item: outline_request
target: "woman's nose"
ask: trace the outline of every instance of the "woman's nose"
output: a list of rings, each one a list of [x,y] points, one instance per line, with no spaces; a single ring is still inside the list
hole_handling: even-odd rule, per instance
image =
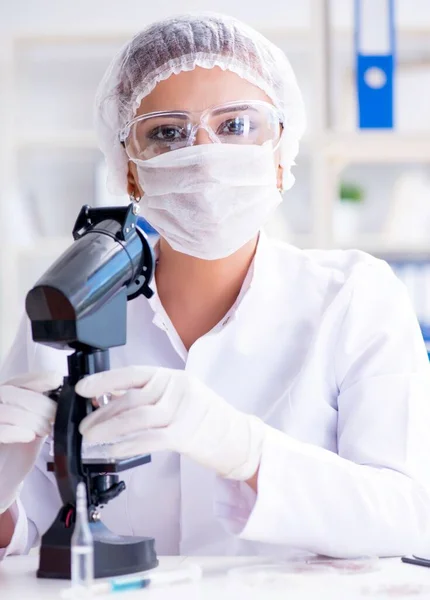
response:
[[[194,145],[200,145],[213,143],[208,133],[202,126],[198,127],[196,132],[195,135]]]

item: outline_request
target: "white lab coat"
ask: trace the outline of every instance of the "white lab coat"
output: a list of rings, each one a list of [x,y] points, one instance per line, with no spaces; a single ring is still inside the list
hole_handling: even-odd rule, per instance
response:
[[[254,262],[237,302],[223,321],[186,351],[156,297],[150,302],[141,296],[128,304],[127,346],[111,350],[111,366],[156,365],[186,370],[199,378],[238,409],[257,415],[274,428],[264,444],[259,476],[258,497],[246,484],[218,479],[214,473],[172,452],[154,453],[152,463],[124,473],[127,490],[104,509],[101,516],[107,526],[119,534],[154,536],[159,554],[217,555],[258,554],[285,555],[293,549],[345,557],[361,555],[392,555],[430,551],[430,390],[428,361],[422,337],[405,289],[385,263],[358,251],[302,251],[261,236]],[[46,444],[36,466],[26,480],[14,513],[18,523],[8,553],[24,553],[40,539],[61,506],[53,477],[46,470],[50,444]],[[66,373],[66,353],[32,343],[27,321],[23,323],[10,356],[3,369],[1,380],[27,370],[60,369]]]

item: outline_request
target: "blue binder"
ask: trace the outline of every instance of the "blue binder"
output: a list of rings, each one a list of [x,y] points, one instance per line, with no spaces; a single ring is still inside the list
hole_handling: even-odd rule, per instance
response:
[[[356,77],[358,101],[358,124],[360,129],[388,129],[394,127],[394,94],[395,54],[394,0],[355,0],[355,39],[356,61]]]

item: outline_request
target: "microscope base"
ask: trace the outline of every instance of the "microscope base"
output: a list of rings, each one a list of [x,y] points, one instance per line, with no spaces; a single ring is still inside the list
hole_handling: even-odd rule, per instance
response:
[[[158,560],[156,555],[154,539],[142,537],[120,536],[116,535],[100,522],[89,524],[92,532],[94,541],[94,574],[95,578],[120,576],[148,570],[158,566]],[[40,551],[39,568],[37,572],[37,578],[71,579],[71,539],[73,528],[66,528],[62,519],[63,509],[60,512],[52,525],[42,538]]]

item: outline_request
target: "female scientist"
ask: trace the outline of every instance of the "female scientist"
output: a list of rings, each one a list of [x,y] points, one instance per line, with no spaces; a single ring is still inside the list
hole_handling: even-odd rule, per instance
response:
[[[430,549],[430,387],[428,361],[418,325],[404,289],[386,264],[359,251],[305,251],[268,239],[259,231],[295,180],[291,172],[305,120],[302,100],[291,67],[282,52],[253,30],[232,18],[205,14],[169,19],[152,25],[131,40],[109,67],[97,95],[97,131],[108,164],[110,189],[139,201],[144,216],[160,235],[154,286],[156,293],[150,301],[141,296],[128,304],[128,345],[111,351],[112,370],[79,381],[76,392],[89,399],[112,393],[112,401],[86,417],[80,426],[88,453],[107,448],[116,457],[153,453],[153,463],[124,473],[127,490],[101,513],[105,524],[118,534],[154,536],[159,554],[286,554],[293,549],[334,556],[397,555]],[[57,387],[66,371],[66,353],[34,344],[25,320],[2,372],[0,395],[0,540],[3,555],[27,552],[51,524],[61,504],[55,482],[46,471],[55,404],[42,393]]]

